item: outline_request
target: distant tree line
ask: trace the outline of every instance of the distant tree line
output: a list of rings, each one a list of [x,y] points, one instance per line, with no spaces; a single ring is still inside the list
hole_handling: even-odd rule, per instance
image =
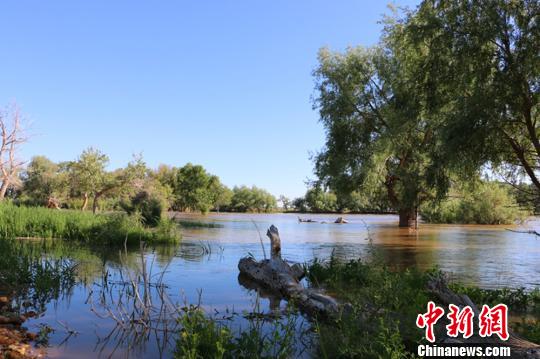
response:
[[[288,207],[282,206],[285,211],[309,212],[316,213],[330,213],[337,212],[342,213],[346,212],[359,213],[388,213],[393,212],[391,205],[383,192],[368,194],[355,191],[350,193],[338,193],[326,190],[318,186],[315,186],[308,189],[305,195],[297,198],[292,201]]]
[[[189,163],[182,167],[173,167],[162,165],[155,170],[148,168],[141,156],[135,156],[126,167],[108,171],[109,158],[99,150],[88,147],[76,160],[56,163],[43,156],[35,156],[19,174],[15,185],[10,186],[8,196],[19,203],[34,206],[45,206],[97,211],[122,209],[131,212],[146,210],[151,211],[150,206],[157,212],[160,208],[168,210],[206,213],[212,210],[219,211],[250,212],[270,212],[277,210],[277,200],[271,193],[257,187],[236,186],[231,189],[224,185],[218,177],[207,172],[202,166]]]

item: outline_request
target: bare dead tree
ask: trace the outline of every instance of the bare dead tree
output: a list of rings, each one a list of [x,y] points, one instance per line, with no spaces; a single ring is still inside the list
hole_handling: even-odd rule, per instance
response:
[[[0,113],[0,136],[1,140],[0,147],[0,178],[2,183],[0,186],[0,201],[4,199],[7,191],[10,187],[18,183],[18,173],[20,169],[24,164],[24,161],[19,160],[16,155],[20,145],[27,141],[24,128],[22,126],[22,121],[19,108],[15,105],[13,105]]]

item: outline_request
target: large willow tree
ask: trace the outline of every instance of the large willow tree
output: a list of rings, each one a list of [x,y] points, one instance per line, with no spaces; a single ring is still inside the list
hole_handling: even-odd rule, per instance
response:
[[[446,155],[452,165],[461,169],[474,168],[489,163],[502,170],[511,181],[519,178],[516,172],[526,175],[539,191],[540,187],[540,0],[496,0],[484,1],[462,0],[427,0],[422,2],[417,11],[406,19],[405,31],[408,35],[408,41],[419,48],[429,45],[429,51],[423,55],[423,67],[432,84],[432,107],[438,111],[444,121],[443,141]]]
[[[320,111],[320,119],[326,129],[326,145],[315,158],[316,173],[321,183],[338,193],[350,193],[354,191],[368,195],[384,188],[390,202],[399,215],[399,226],[415,226],[419,206],[425,201],[445,192],[448,182],[446,173],[437,163],[437,122],[427,114],[423,71],[417,65],[421,59],[421,54],[410,50],[405,44],[402,23],[394,23],[387,26],[387,32],[381,45],[374,48],[351,48],[343,53],[335,53],[325,49],[321,50],[319,56],[319,65],[315,72],[317,94],[313,105]]]

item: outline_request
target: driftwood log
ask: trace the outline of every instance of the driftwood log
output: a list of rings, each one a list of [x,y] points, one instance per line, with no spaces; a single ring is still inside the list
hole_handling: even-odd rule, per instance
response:
[[[310,219],[306,219],[299,217],[298,216],[298,221],[301,223],[317,223],[317,221]]]
[[[304,275],[304,271],[301,265],[297,264],[291,265],[282,259],[281,254],[281,242],[278,230],[273,224],[267,231],[267,235],[270,239],[271,245],[271,258],[260,261],[256,261],[253,257],[245,257],[240,260],[238,265],[241,275],[248,278],[252,281],[265,287],[275,293],[299,306],[300,309],[310,315],[326,317],[332,317],[338,314],[340,307],[335,299],[323,294],[316,290],[305,288],[300,282]]]
[[[240,260],[238,266],[240,273],[239,282],[250,289],[262,288],[265,297],[270,299],[272,310],[279,306],[279,300],[283,298],[294,302],[306,314],[330,319],[338,317],[340,314],[349,315],[351,306],[347,303],[340,303],[332,297],[323,294],[315,289],[305,288],[300,282],[305,273],[302,266],[298,264],[291,265],[281,258],[281,242],[278,230],[273,224],[267,231],[271,244],[271,258],[258,261],[251,257],[245,257]],[[445,323],[439,320],[437,331],[438,343],[475,344],[510,347],[514,358],[540,359],[540,345],[531,342],[521,338],[509,329],[510,338],[506,341],[500,340],[497,335],[483,338],[476,334],[466,340],[460,337],[454,338],[446,337]],[[444,305],[454,304],[460,307],[470,306],[473,310],[477,319],[480,312],[478,308],[467,295],[457,294],[447,287],[447,280],[443,277],[437,276],[428,281],[427,290],[436,298],[439,304]]]
[[[471,345],[478,344],[493,346],[506,346],[511,348],[512,358],[540,358],[540,345],[531,342],[521,338],[508,327],[509,336],[509,340],[503,341],[496,335],[489,337],[482,338],[476,333],[468,339],[460,337],[452,338],[446,336],[446,331],[443,323],[439,323],[438,333],[438,338],[443,338],[437,342],[444,343],[469,344]],[[479,317],[480,311],[476,305],[467,295],[461,294],[457,294],[448,288],[445,278],[438,277],[428,281],[428,291],[435,296],[440,304],[447,306],[453,304],[461,308],[469,306],[473,309],[475,319]]]

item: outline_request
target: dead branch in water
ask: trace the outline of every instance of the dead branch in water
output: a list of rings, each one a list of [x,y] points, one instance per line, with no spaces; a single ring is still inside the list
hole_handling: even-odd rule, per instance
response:
[[[143,346],[153,336],[157,339],[158,349],[163,353],[168,346],[174,343],[179,324],[177,320],[180,313],[179,306],[173,303],[167,293],[163,275],[167,272],[168,264],[160,273],[153,273],[153,263],[148,263],[145,253],[147,248],[141,242],[139,255],[135,257],[138,261],[133,269],[128,264],[128,253],[126,245],[120,253],[121,266],[119,272],[119,280],[110,281],[108,272],[104,273],[102,282],[97,292],[91,291],[87,300],[91,307],[91,311],[100,318],[112,320],[117,324],[106,337],[99,339],[96,346],[101,354],[108,347],[110,342],[117,343],[113,346],[111,357],[119,346],[127,346],[129,352],[139,346]]]
[[[534,230],[521,231],[509,229],[507,227],[506,230],[511,232],[518,233],[527,234],[531,234],[540,237],[540,233]]]

